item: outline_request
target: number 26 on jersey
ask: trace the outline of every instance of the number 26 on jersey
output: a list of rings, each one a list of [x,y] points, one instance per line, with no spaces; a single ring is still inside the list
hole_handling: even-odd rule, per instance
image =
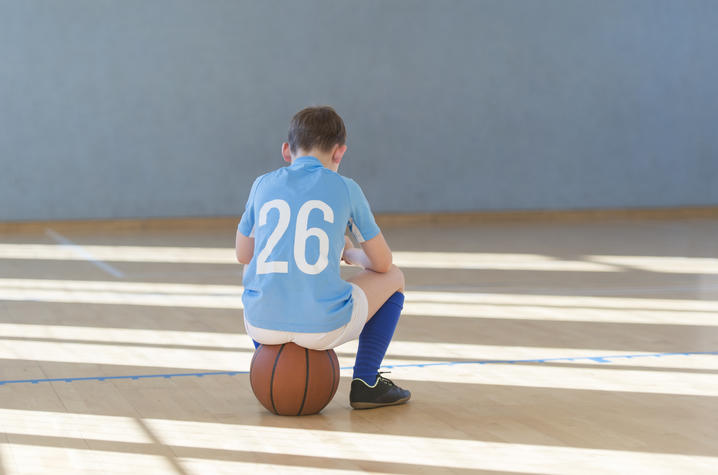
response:
[[[293,255],[296,265],[302,272],[312,275],[321,273],[328,266],[329,238],[325,231],[316,227],[308,228],[308,220],[310,212],[315,209],[322,211],[324,222],[334,223],[334,212],[328,204],[320,200],[309,200],[300,207],[297,217],[294,233],[294,244]],[[288,229],[291,215],[290,205],[284,200],[276,199],[264,203],[260,209],[258,226],[261,227],[267,224],[267,215],[271,209],[277,209],[279,213],[279,218],[276,226],[269,236],[264,247],[257,256],[256,274],[283,273],[288,273],[288,261],[267,261],[274,248],[284,236]],[[306,240],[313,235],[319,242],[319,256],[316,262],[312,264],[308,263],[306,257]]]

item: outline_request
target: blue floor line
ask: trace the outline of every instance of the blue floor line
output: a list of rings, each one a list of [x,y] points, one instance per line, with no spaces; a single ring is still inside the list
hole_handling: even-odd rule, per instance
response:
[[[709,352],[690,352],[656,353],[624,355],[598,356],[570,357],[514,360],[487,360],[422,363],[382,365],[381,369],[404,368],[420,368],[438,366],[473,365],[504,364],[541,363],[558,362],[590,361],[609,364],[616,360],[639,358],[656,358],[674,356],[718,355],[718,350]],[[250,373],[247,371],[219,371],[216,372],[182,373],[114,376],[81,377],[14,380],[0,380],[0,385],[29,383],[34,384],[49,382],[103,381],[110,380],[137,380],[142,379],[184,377],[192,376],[197,377],[222,375],[231,376]],[[352,370],[354,367],[342,367],[341,370]]]

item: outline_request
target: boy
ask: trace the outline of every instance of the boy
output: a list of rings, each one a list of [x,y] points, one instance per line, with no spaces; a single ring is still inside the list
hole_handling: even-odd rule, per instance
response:
[[[338,174],[337,170],[346,150],[346,129],[340,116],[330,106],[305,108],[292,117],[287,141],[282,146],[283,159],[292,164],[255,179],[236,237],[237,260],[245,265],[243,302],[246,330],[256,343],[272,345],[293,342],[303,347],[321,350],[330,349],[357,338],[359,342],[350,395],[350,405],[357,410],[406,403],[411,394],[380,375],[378,371],[397,324],[403,304],[404,275],[392,262],[391,252],[375,221],[363,192],[355,182]],[[365,267],[362,272],[345,281],[340,278],[340,260]],[[344,234],[348,226],[361,245],[361,249],[355,248]]]

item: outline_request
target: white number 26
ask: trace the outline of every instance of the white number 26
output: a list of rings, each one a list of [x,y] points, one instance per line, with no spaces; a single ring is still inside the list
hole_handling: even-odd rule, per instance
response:
[[[302,205],[299,210],[295,228],[294,251],[294,257],[297,267],[306,274],[319,274],[328,266],[329,238],[325,231],[316,227],[308,228],[308,220],[310,212],[315,209],[322,210],[324,222],[334,223],[334,214],[332,208],[322,200],[309,200]],[[257,257],[257,274],[288,273],[288,261],[267,261],[274,248],[286,232],[289,226],[291,210],[287,201],[277,199],[266,202],[260,209],[258,227],[267,225],[267,215],[271,209],[277,209],[279,213],[279,218],[276,226],[268,238],[264,248],[260,251]],[[319,242],[319,257],[315,263],[309,264],[306,259],[306,240],[312,236],[316,237]]]

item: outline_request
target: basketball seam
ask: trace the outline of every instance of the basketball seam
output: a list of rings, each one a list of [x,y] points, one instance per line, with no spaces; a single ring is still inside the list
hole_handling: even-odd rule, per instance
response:
[[[305,382],[304,393],[301,405],[297,414],[298,416],[301,415],[303,409],[305,404],[308,390],[309,378],[309,350],[305,348],[305,360],[306,364],[305,369]]]
[[[325,406],[329,404],[334,395],[336,381],[335,368],[334,362],[332,356],[330,352],[332,350],[330,350],[326,352],[328,358],[329,358],[332,374],[332,385],[329,393],[327,402],[325,403],[323,407],[327,407]]]
[[[250,366],[250,385],[252,390],[255,395],[257,394],[254,383],[252,375],[252,371],[254,368],[255,360],[257,355],[256,351],[251,361]]]
[[[273,387],[276,369],[280,358],[281,352],[283,351],[285,344],[282,344],[279,350],[275,359],[272,371],[270,382],[270,400],[274,414],[278,414],[275,404],[273,396]]]

